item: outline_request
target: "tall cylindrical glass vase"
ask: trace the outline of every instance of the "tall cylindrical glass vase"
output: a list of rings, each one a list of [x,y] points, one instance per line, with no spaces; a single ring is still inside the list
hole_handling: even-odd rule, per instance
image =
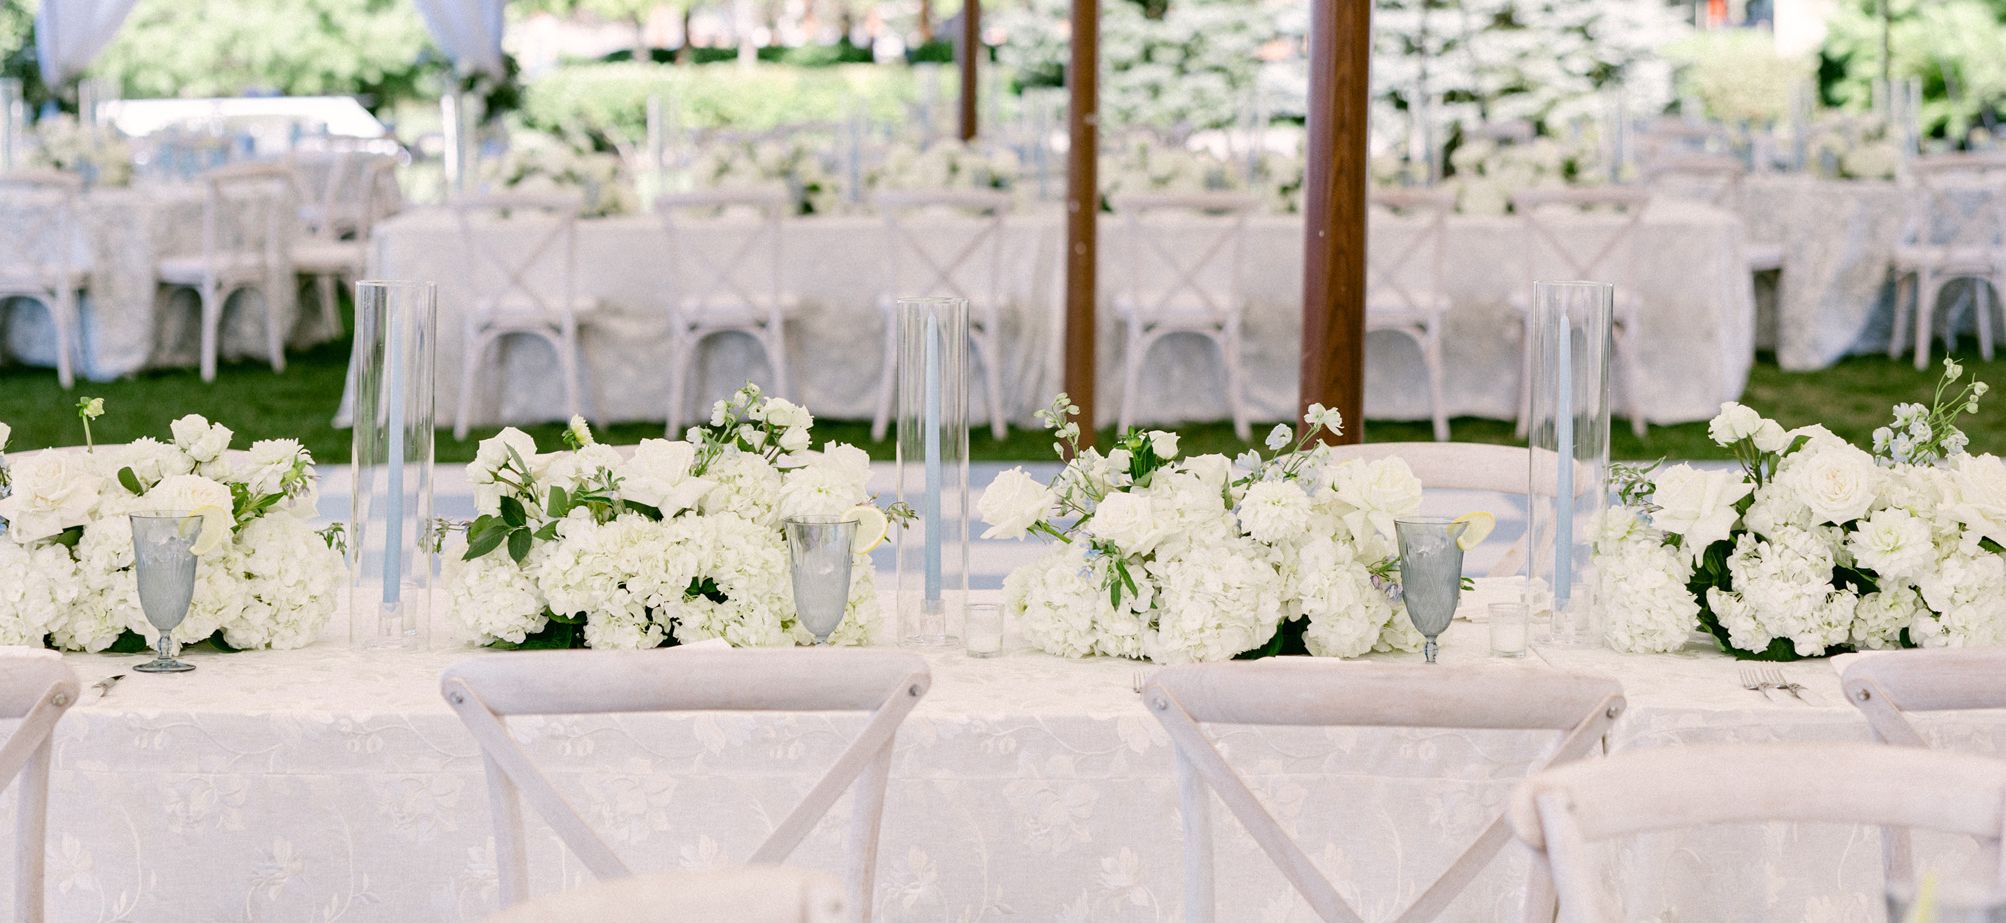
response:
[[[1529,477],[1529,545],[1526,601],[1535,618],[1550,620],[1551,639],[1555,644],[1592,646],[1600,642],[1591,551],[1596,518],[1607,505],[1610,419],[1609,370],[1613,323],[1614,285],[1596,282],[1536,282],[1530,331],[1532,352],[1528,436],[1531,457]]]
[[[354,482],[348,531],[350,641],[357,646],[421,649],[429,644],[431,591],[438,540],[433,512],[434,388],[436,341],[436,292],[432,282],[366,281],[357,284],[354,347],[351,365],[354,389],[351,471]]]
[[[898,399],[895,496],[917,515],[906,528],[897,529],[896,608],[900,641],[910,645],[945,645],[957,638],[967,590],[969,502],[967,401],[968,305],[959,298],[911,298],[898,301]]]

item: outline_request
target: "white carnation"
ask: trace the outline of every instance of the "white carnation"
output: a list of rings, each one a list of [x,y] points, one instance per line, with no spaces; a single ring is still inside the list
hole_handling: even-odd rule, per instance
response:
[[[1877,511],[1859,523],[1846,542],[1846,548],[1860,566],[1870,569],[1883,578],[1895,579],[1913,577],[1934,562],[1936,555],[1930,524],[1904,510],[1891,508]]]

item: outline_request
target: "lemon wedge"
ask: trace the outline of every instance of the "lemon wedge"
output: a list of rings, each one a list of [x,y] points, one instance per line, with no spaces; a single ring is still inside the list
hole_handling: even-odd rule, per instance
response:
[[[854,519],[859,524],[853,544],[853,553],[864,554],[873,550],[884,542],[888,534],[889,521],[884,512],[874,505],[860,505],[854,509]]]
[[[191,552],[198,557],[205,556],[215,551],[228,541],[231,536],[232,515],[230,510],[213,504],[195,509],[191,515],[196,518],[195,527],[198,531],[194,539]]]
[[[1464,524],[1466,528],[1458,540],[1458,547],[1464,551],[1468,551],[1480,544],[1493,532],[1496,524],[1495,516],[1488,512],[1478,511],[1465,514],[1456,518],[1455,523]]]

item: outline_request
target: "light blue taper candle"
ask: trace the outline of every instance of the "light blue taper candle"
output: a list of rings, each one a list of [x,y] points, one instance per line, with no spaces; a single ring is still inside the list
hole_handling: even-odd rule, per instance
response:
[[[384,581],[382,602],[387,609],[399,606],[405,534],[403,505],[405,385],[399,321],[394,299],[386,299],[383,328],[385,337],[384,355],[387,368],[387,479]]]
[[[1554,612],[1565,612],[1571,594],[1571,564],[1574,517],[1574,491],[1573,480],[1575,459],[1571,356],[1572,332],[1567,306],[1563,303],[1558,320],[1559,347],[1557,359],[1556,432],[1557,472],[1556,497],[1558,512],[1555,528]]]
[[[924,358],[924,418],[922,422],[924,437],[925,517],[924,562],[924,600],[929,611],[935,610],[942,599],[942,508],[941,414],[942,410],[939,317],[931,305],[925,307],[926,314]]]

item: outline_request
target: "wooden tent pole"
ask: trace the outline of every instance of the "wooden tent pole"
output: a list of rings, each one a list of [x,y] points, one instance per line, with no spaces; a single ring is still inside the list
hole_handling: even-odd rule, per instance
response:
[[[964,0],[961,32],[958,49],[960,80],[960,108],[959,137],[964,142],[974,141],[978,132],[978,63],[983,50],[981,39],[981,0]]]
[[[1310,87],[1308,107],[1301,374],[1299,381],[1299,411],[1316,402],[1341,410],[1346,425],[1340,442],[1362,441],[1363,423],[1367,157],[1371,3],[1360,0],[1313,0],[1310,28]]]
[[[1082,445],[1092,445],[1096,427],[1097,219],[1098,215],[1097,152],[1098,0],[1073,0],[1071,10],[1071,51],[1067,77],[1070,95],[1066,209],[1066,272],[1064,389],[1080,410]]]

